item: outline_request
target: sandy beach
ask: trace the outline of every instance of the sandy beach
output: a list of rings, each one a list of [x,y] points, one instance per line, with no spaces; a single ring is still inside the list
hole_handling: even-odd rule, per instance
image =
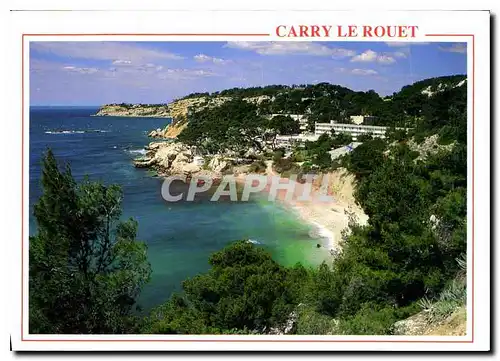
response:
[[[329,242],[326,247],[330,250],[338,250],[341,242],[342,232],[348,226],[349,220],[348,213],[354,213],[359,224],[363,224],[367,222],[367,217],[359,207],[348,203],[339,201],[325,202],[309,201],[311,202],[290,201],[292,202],[283,202],[297,212],[301,218],[318,228],[318,231],[321,236],[328,238]]]
[[[303,184],[287,178],[280,178],[278,174],[273,171],[271,161],[268,161],[266,170],[267,182],[264,192],[270,193],[272,182],[279,178],[279,184],[284,185],[294,183],[293,192],[286,190],[278,190],[276,194],[276,200],[295,212],[306,222],[314,226],[321,237],[328,239],[328,243],[322,246],[330,250],[339,250],[343,230],[348,227],[349,219],[349,214],[354,214],[357,224],[366,224],[368,218],[360,207],[356,205],[353,194],[354,188],[354,177],[343,170],[338,170],[323,175],[310,184]],[[246,175],[242,174],[237,177],[237,181],[244,184]],[[309,200],[301,200],[304,194],[310,194]],[[325,201],[325,193],[332,199]],[[328,178],[323,184],[323,177]],[[328,187],[321,187],[325,183]]]

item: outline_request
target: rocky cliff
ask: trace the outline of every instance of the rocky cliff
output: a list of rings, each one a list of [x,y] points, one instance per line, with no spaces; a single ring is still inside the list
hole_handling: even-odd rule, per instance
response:
[[[184,129],[187,125],[187,118],[190,111],[200,110],[207,107],[215,107],[231,99],[230,97],[217,97],[213,98],[205,97],[196,97],[192,98],[180,99],[168,104],[169,112],[173,120],[165,129],[161,129],[153,130],[149,135],[150,137],[157,138],[176,138]]]
[[[188,123],[187,119],[190,111],[197,111],[209,107],[216,107],[232,99],[232,97],[223,96],[211,97],[202,96],[200,97],[196,97],[181,99],[168,104],[169,113],[173,120],[171,124],[164,129],[157,129],[150,132],[149,136],[155,138],[175,138],[187,127]],[[272,99],[268,96],[259,96],[255,97],[249,97],[243,99],[249,102],[258,104],[265,100]]]

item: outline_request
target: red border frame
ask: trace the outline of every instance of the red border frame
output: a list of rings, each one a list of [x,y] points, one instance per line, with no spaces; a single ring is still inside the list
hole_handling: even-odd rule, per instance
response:
[[[22,123],[21,128],[22,148],[21,153],[22,157],[21,168],[22,194],[21,192],[21,235],[22,239],[21,246],[21,334],[21,341],[24,342],[287,342],[334,343],[474,343],[474,337],[474,224],[474,139],[475,117],[475,34],[425,34],[426,37],[472,37],[472,256],[471,272],[472,276],[472,302],[471,321],[472,325],[471,340],[414,340],[416,339],[405,340],[303,340],[291,338],[291,339],[274,340],[228,339],[203,339],[199,340],[185,339],[164,340],[156,339],[147,340],[145,339],[125,339],[121,340],[93,339],[25,339],[23,330],[24,326],[24,118],[24,107],[25,103],[24,96],[24,85],[25,81],[24,74],[25,67],[24,60],[24,44],[25,36],[30,36],[34,37],[41,36],[184,36],[188,37],[199,36],[219,36],[223,37],[242,36],[250,36],[269,37],[271,34],[259,33],[249,34],[239,33],[203,33],[199,34],[193,33],[170,33],[158,34],[154,33],[150,34],[144,33],[140,34],[126,33],[112,34],[114,33],[90,34],[84,34],[80,33],[74,34],[31,34],[27,33],[22,35],[22,42],[21,46],[22,50],[22,84],[21,88],[22,94],[21,100],[22,108]]]

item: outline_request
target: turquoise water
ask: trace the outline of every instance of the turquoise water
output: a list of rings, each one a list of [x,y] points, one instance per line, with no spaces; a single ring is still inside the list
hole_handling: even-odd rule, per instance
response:
[[[325,250],[316,248],[317,243],[325,244],[327,241],[316,236],[317,232],[309,225],[303,222],[292,212],[274,203],[256,199],[250,202],[212,202],[208,201],[167,203],[161,196],[161,179],[151,177],[147,170],[137,169],[132,166],[132,159],[139,156],[144,146],[151,141],[147,136],[148,131],[164,126],[168,120],[149,118],[90,117],[98,108],[31,108],[30,115],[30,186],[29,192],[30,211],[41,194],[40,181],[40,162],[43,152],[50,146],[60,162],[70,162],[74,177],[81,180],[85,174],[93,180],[101,180],[107,184],[116,183],[121,185],[124,193],[123,208],[123,217],[134,217],[139,223],[138,238],[147,242],[149,257],[153,271],[151,282],[146,286],[141,295],[140,304],[146,311],[166,300],[172,292],[181,290],[181,281],[209,269],[208,256],[235,240],[250,239],[259,246],[269,250],[277,261],[284,265],[293,265],[299,262],[305,265],[316,265],[327,257]],[[30,216],[30,234],[36,232],[34,218]]]

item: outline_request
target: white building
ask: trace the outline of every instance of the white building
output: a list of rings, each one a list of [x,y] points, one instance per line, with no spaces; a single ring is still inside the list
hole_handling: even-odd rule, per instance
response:
[[[286,148],[286,149],[290,148],[294,145],[298,146],[305,143],[306,141],[310,141],[312,142],[317,140],[318,138],[319,137],[314,134],[301,134],[297,135],[280,135],[276,137],[276,144],[275,142],[276,147],[281,148]]]
[[[315,129],[314,134],[318,136],[319,136],[324,133],[326,133],[330,134],[334,124],[337,124],[332,121],[333,122],[327,123],[315,123]]]
[[[384,138],[386,131],[388,127],[367,125],[347,124],[337,123],[332,122],[328,123],[315,123],[315,135],[318,136],[325,133],[330,133],[333,129],[337,133],[346,133],[351,135],[355,139],[359,136],[363,134],[369,134],[375,137],[379,137]]]

